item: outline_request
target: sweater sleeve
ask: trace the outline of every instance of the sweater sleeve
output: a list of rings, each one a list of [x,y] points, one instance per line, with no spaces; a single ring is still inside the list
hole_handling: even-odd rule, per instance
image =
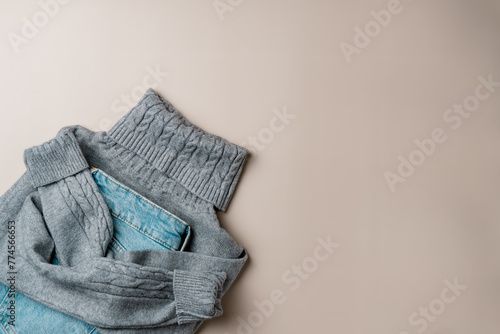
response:
[[[191,253],[187,255],[176,252],[156,252],[150,251],[132,252],[123,257],[106,256],[106,249],[113,232],[112,220],[103,198],[92,178],[86,162],[71,138],[72,133],[63,133],[51,141],[26,152],[25,159],[28,170],[22,177],[0,200],[0,220],[4,229],[0,234],[0,247],[7,252],[8,244],[12,245],[8,225],[15,225],[16,244],[15,261],[16,289],[31,298],[50,307],[102,328],[151,328],[174,324],[186,324],[222,315],[221,297],[234,280],[246,261],[247,255],[244,249],[238,258],[226,259]],[[6,255],[0,261],[3,272],[0,281],[7,285],[9,268]],[[50,264],[55,253],[61,265]],[[64,161],[71,161],[70,166]]]

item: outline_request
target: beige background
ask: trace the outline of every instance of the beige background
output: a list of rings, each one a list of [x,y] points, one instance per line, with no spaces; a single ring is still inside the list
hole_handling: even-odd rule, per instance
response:
[[[220,215],[221,223],[250,253],[251,259],[224,301],[225,316],[204,324],[199,333],[256,333],[437,334],[495,334],[500,332],[500,108],[500,89],[489,96],[455,131],[443,118],[447,109],[473,95],[480,75],[500,82],[500,2],[492,0],[401,1],[400,13],[348,62],[340,47],[342,42],[354,44],[356,25],[362,29],[374,19],[370,12],[387,8],[390,1],[220,0],[227,8],[220,17],[211,1],[89,1],[75,0],[60,6],[59,11],[15,52],[8,33],[22,35],[23,17],[31,21],[41,9],[37,1],[0,1],[0,193],[4,193],[23,172],[22,150],[51,138],[65,125],[80,124],[96,131],[122,117],[120,95],[140,92],[149,67],[165,73],[156,82],[158,91],[198,126],[240,144],[254,135],[267,143],[251,156],[228,212]],[[406,159],[418,148],[414,141],[429,138],[434,128],[442,128],[447,139],[392,192],[385,178],[385,172],[397,173],[400,155]],[[311,259],[318,239],[329,236],[341,246],[315,269]],[[282,291],[286,300],[261,322],[254,302],[268,299],[275,288]],[[302,265],[305,260],[311,272],[296,291],[282,276],[295,265]],[[455,279],[467,288],[449,304],[440,303],[442,290]],[[276,110],[296,116],[283,127],[273,121]],[[428,321],[418,313],[430,305],[438,315]],[[238,319],[254,323],[242,331]],[[409,322],[413,315],[420,325]]]

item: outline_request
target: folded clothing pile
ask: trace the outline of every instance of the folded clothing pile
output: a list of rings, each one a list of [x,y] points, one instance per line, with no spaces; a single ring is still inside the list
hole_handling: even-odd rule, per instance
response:
[[[167,101],[150,88],[135,107],[106,132],[93,132],[81,126],[64,127],[52,140],[26,150],[24,156],[26,172],[0,199],[0,220],[4,229],[0,236],[0,246],[8,255],[1,258],[0,293],[0,332],[27,334],[54,333],[70,334],[101,333],[194,333],[205,319],[222,315],[221,299],[239,274],[248,257],[247,252],[219,224],[215,211],[226,211],[233,194],[248,153],[246,149],[205,131],[190,122]]]

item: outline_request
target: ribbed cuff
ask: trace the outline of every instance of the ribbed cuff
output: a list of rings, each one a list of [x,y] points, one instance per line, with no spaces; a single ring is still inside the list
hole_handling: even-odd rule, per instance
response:
[[[55,182],[64,178],[75,174],[89,167],[87,162],[80,149],[73,134],[66,129],[62,129],[55,138],[38,146],[27,149],[24,153],[24,161],[32,181],[34,187],[40,187]]]
[[[178,319],[178,323],[183,324],[208,319],[219,316],[223,313],[221,305],[222,290],[222,286],[226,279],[226,272],[200,272],[192,271],[174,270],[174,278],[173,287],[176,304],[176,311]]]

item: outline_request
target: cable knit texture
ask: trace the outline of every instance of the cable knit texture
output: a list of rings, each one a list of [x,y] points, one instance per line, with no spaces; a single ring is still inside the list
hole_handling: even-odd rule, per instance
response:
[[[18,295],[26,296],[39,305],[69,315],[96,333],[107,334],[194,333],[202,321],[222,314],[221,298],[235,280],[248,257],[245,249],[239,245],[220,226],[214,210],[226,210],[233,193],[247,155],[247,150],[199,128],[188,121],[164,99],[150,89],[136,106],[107,133],[95,133],[78,126],[64,127],[52,140],[24,151],[27,172],[0,200],[0,221],[6,228],[0,235],[0,248],[7,250],[12,243],[7,226],[14,221],[16,228],[16,287]],[[108,250],[115,231],[110,210],[91,173],[90,166],[104,165],[117,180],[126,180],[131,189],[147,192],[150,203],[166,203],[193,230],[187,249],[182,251],[142,249],[114,254]],[[8,290],[7,256],[0,258],[0,268],[4,268],[0,281]],[[45,312],[35,304],[30,304],[34,312]],[[53,332],[68,332],[55,328]]]
[[[107,207],[101,194],[92,178],[89,170],[85,170],[80,173],[62,180],[56,184],[56,186],[69,209],[79,223],[81,221],[81,227],[88,240],[96,241],[96,245],[89,245],[97,252],[96,256],[103,256],[105,253],[113,232],[113,223]],[[64,254],[64,253],[59,256],[59,262]]]
[[[191,192],[215,205],[218,209],[225,211],[232,196],[246,157],[248,153],[247,149],[229,142],[221,137],[208,133],[191,123],[185,118],[166,100],[150,88],[140,102],[109,131],[109,135],[119,143],[138,154],[161,171],[181,184]]]

